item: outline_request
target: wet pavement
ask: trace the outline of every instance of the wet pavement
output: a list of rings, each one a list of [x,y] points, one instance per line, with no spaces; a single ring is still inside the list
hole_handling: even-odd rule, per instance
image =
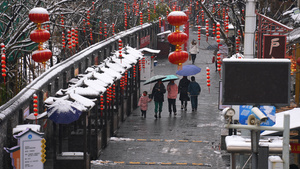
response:
[[[147,118],[142,118],[139,107],[122,123],[114,138],[112,138],[108,145],[102,152],[98,160],[92,161],[91,169],[130,169],[141,168],[145,169],[149,168],[184,168],[199,169],[203,168],[220,169],[225,169],[229,168],[229,154],[220,149],[221,141],[221,134],[224,124],[221,113],[218,109],[219,87],[220,75],[215,70],[215,64],[211,63],[214,50],[208,50],[207,48],[216,44],[215,40],[210,38],[206,43],[206,38],[202,38],[200,48],[200,52],[197,56],[195,64],[202,69],[200,73],[195,76],[196,80],[200,85],[202,89],[200,96],[198,98],[198,110],[192,113],[190,101],[188,102],[187,111],[182,111],[180,107],[179,94],[176,101],[177,109],[177,116],[169,115],[167,99],[167,94],[165,94],[165,101],[163,105],[162,117],[158,119],[154,119],[154,101],[150,102],[147,113]],[[166,59],[159,59],[154,71],[155,75],[160,74],[166,75],[173,74],[177,71],[177,66],[172,64]],[[210,68],[211,86],[209,91],[206,81],[206,67]],[[197,37],[197,32],[190,32],[190,40]],[[183,64],[191,64],[191,60]],[[150,86],[142,86],[142,88],[149,88]],[[174,82],[178,85],[179,79]]]

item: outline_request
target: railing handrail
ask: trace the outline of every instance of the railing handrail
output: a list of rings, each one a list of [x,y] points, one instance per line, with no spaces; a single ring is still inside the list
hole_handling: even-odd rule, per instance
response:
[[[97,50],[98,50],[114,41],[115,41],[123,37],[125,37],[139,30],[147,28],[153,24],[147,23],[146,23],[141,26],[137,26],[127,30],[121,32],[113,36],[94,44],[80,51],[72,56],[61,62],[55,65],[43,73],[38,77],[35,79],[24,88],[15,96],[6,103],[4,105],[0,106],[0,123],[11,113],[15,112],[18,110],[19,106],[24,104],[28,99],[30,97],[38,90],[41,90],[42,86],[43,86],[47,83],[42,79],[52,79],[56,77],[58,73],[59,72],[63,72],[66,68],[70,67],[74,63],[84,58],[85,56],[90,54]]]

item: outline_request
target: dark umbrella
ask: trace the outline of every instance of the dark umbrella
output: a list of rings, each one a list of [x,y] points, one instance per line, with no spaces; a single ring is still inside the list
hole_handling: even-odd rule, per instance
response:
[[[177,71],[176,74],[178,75],[185,76],[189,76],[199,74],[197,73],[201,72],[201,68],[198,67],[194,65],[186,65],[182,67],[182,69]]]
[[[166,78],[162,79],[162,82],[168,82],[166,81],[176,80],[180,78],[175,75],[166,75]]]
[[[163,75],[156,75],[152,77],[144,82],[144,86],[145,85],[156,82],[159,80],[161,80],[167,77]]]
[[[72,102],[67,100],[57,100],[52,105],[51,104],[47,110],[48,118],[54,122],[58,124],[68,124],[75,121],[79,119],[79,118],[82,113],[82,111],[84,108],[83,106],[77,103]]]

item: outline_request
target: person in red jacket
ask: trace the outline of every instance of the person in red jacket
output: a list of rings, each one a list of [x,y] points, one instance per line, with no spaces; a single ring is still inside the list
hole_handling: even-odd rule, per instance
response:
[[[167,87],[168,95],[168,106],[170,115],[172,114],[172,110],[173,108],[174,116],[178,115],[176,113],[176,100],[178,92],[178,87],[174,82],[174,80],[172,80],[168,83]]]
[[[148,102],[149,102],[152,100],[148,97],[147,92],[148,91],[144,91],[142,96],[141,96],[139,100],[138,105],[140,108],[142,113],[142,117],[146,118],[146,112],[148,108]]]

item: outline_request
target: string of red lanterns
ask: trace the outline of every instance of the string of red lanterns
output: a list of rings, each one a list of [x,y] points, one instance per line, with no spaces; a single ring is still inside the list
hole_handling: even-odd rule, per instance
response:
[[[213,38],[215,38],[216,31],[216,27],[214,22],[213,24],[213,29],[212,30]]]
[[[125,31],[127,28],[127,14],[126,11],[124,15],[125,19],[124,21]]]
[[[122,40],[120,39],[118,40],[119,46],[119,58],[121,61],[122,63]]]
[[[144,13],[140,12],[140,24],[142,27],[143,23],[143,14]]]
[[[35,8],[34,8],[29,11],[29,19],[33,22],[37,24],[37,29],[30,32],[30,39],[35,42],[39,44],[38,46],[38,50],[34,51],[32,54],[32,58],[35,62],[42,63],[43,63],[45,67],[45,62],[51,58],[52,56],[52,52],[48,49],[43,49],[43,48],[42,44],[50,38],[50,32],[44,29],[41,29],[41,24],[47,21],[49,21],[49,15],[47,10],[43,8],[39,7]]]
[[[210,71],[209,67],[206,67],[207,83],[207,86],[210,94],[210,85],[211,87],[210,81],[211,83],[210,78]]]
[[[136,65],[133,65],[133,76],[135,79],[136,75]]]
[[[100,97],[100,108],[101,112],[100,110],[100,116],[102,117],[103,116],[104,104],[104,97],[102,94]]]
[[[38,110],[38,99],[37,101],[38,97],[35,93],[33,96],[33,107],[34,115],[36,120],[36,124],[37,124],[37,120]]]
[[[209,31],[209,20],[207,18],[205,22],[206,22],[206,28],[205,26],[206,30],[206,40],[208,43]]]
[[[102,29],[102,21],[99,21],[99,31],[100,37],[101,39],[103,34]]]
[[[221,56],[220,58],[221,54],[221,53],[218,52],[217,55],[217,70],[220,74],[221,68],[221,63],[222,65]]]
[[[6,60],[5,51],[5,47],[4,43],[2,43],[0,44],[1,50],[1,64],[2,72],[2,76],[4,80],[4,84],[5,83],[6,71]]]
[[[177,64],[178,65],[178,69],[181,69],[182,65],[182,63],[186,62],[188,59],[188,54],[186,51],[182,51],[181,49],[181,45],[185,43],[188,39],[188,38],[187,34],[184,33],[179,30],[179,26],[184,24],[187,22],[188,18],[186,14],[184,12],[180,11],[172,11],[167,17],[169,24],[175,26],[175,31],[168,35],[168,40],[171,44],[176,45],[176,49],[175,51],[170,53],[168,57],[169,61],[173,64]]]
[[[200,47],[201,34],[201,27],[202,26],[198,25],[198,37],[199,45]]]
[[[115,35],[115,24],[113,22],[112,27],[112,35]]]
[[[107,37],[107,23],[105,23],[104,26],[104,36],[106,40]]]
[[[221,35],[220,30],[220,24],[221,23],[217,22],[216,27],[216,32],[217,30],[216,35],[216,41],[219,45],[220,41],[220,33]]]

